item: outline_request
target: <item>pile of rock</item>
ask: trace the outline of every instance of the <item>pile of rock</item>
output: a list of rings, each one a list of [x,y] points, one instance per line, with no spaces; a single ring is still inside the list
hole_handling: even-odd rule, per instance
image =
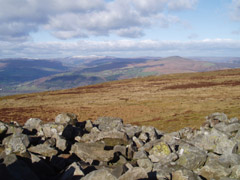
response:
[[[190,128],[184,128],[177,132],[167,133],[160,131],[153,127],[143,126],[124,125],[122,119],[106,117],[100,118],[93,122],[89,120],[82,122],[78,122],[75,114],[64,113],[57,116],[54,122],[44,124],[40,119],[32,118],[27,121],[23,127],[15,123],[7,124],[0,121],[0,174],[2,179],[55,179],[66,180],[71,179],[94,180],[118,180],[157,179],[186,180],[217,179],[225,180],[234,179],[240,179],[240,152],[239,148],[240,140],[240,121],[236,118],[228,119],[226,115],[222,113],[214,113],[206,118],[206,123],[198,130],[194,130]]]

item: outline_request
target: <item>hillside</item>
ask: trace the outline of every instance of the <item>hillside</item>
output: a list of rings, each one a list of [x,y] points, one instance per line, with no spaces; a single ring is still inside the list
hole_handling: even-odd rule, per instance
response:
[[[117,81],[65,90],[54,91],[30,94],[10,96],[0,98],[0,119],[7,122],[15,120],[23,124],[29,117],[37,117],[46,122],[53,121],[56,114],[63,112],[71,112],[77,114],[80,121],[90,119],[94,120],[103,116],[119,117],[124,119],[124,123],[130,123],[140,125],[151,125],[162,130],[169,131],[175,131],[187,126],[198,128],[204,121],[203,117],[215,112],[222,112],[227,113],[230,117],[237,116],[239,119],[240,101],[240,69],[231,69],[227,70],[209,72],[195,73],[174,74],[158,76],[154,76]]]
[[[37,92],[52,90],[67,89],[82,86],[117,80],[134,78],[139,77],[144,77],[152,75],[158,75],[175,73],[194,72],[201,72],[233,68],[239,68],[240,64],[235,62],[235,61],[220,63],[201,60],[202,61],[175,56],[164,58],[143,57],[135,58],[99,57],[92,56],[88,57],[77,57],[49,60],[12,59],[0,61],[0,96],[7,95],[24,93]]]

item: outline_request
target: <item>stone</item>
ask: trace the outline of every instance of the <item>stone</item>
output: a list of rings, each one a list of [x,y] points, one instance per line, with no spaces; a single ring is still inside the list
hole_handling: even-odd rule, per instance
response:
[[[81,137],[80,141],[85,142],[96,142],[102,140],[107,144],[105,145],[112,146],[119,145],[126,144],[124,145],[128,144],[128,138],[126,134],[126,133],[119,131],[115,129],[107,131],[98,131],[93,128],[91,132],[89,134],[85,134]]]
[[[135,126],[128,124],[124,126],[121,130],[123,130],[127,134],[129,138],[132,138],[133,136],[137,136],[141,133],[142,129],[141,127],[135,125]]]
[[[6,124],[0,121],[0,135],[5,134],[7,132],[8,128]]]
[[[147,173],[143,168],[139,167],[133,167],[133,168],[128,170],[128,171],[118,178],[118,180],[127,180],[125,179],[132,180],[136,180],[141,179],[148,178],[148,174]]]
[[[84,174],[82,170],[81,171],[81,167],[78,163],[74,162],[71,164],[70,164],[61,177],[60,180],[67,180],[72,179],[77,176],[79,178],[84,176]]]
[[[14,134],[8,137],[3,140],[3,143],[5,147],[5,153],[7,154],[14,153],[18,153],[22,154],[26,152],[27,148],[29,145],[30,144],[28,136],[24,134]]]
[[[153,163],[148,159],[138,159],[137,162],[138,166],[143,168],[147,173],[151,172],[153,167]]]
[[[62,133],[65,127],[63,126],[65,125],[58,125],[54,123],[45,123],[47,124],[43,124],[42,127],[42,132],[43,136],[47,138],[51,137],[56,134],[61,135],[62,135]]]
[[[8,124],[8,128],[6,134],[21,134],[23,131],[24,130],[20,127],[13,124]]]
[[[225,154],[221,155],[218,159],[220,164],[221,164],[225,167],[232,167],[232,166],[240,164],[240,155],[236,154]]]
[[[217,124],[221,122],[227,122],[228,120],[227,115],[223,113],[215,112],[217,113],[214,113],[206,117],[207,122],[211,123],[210,124],[210,127],[213,127]]]
[[[64,138],[60,137],[57,133],[55,136],[54,134],[54,137],[56,141],[56,147],[62,151],[65,151],[67,147],[67,142]]]
[[[230,177],[233,178],[240,179],[240,164],[236,165],[235,165],[231,167],[231,170],[232,172]]]
[[[172,180],[201,180],[201,178],[196,174],[192,171],[191,170],[183,169],[182,170],[178,170],[174,172],[172,172]]]
[[[107,131],[115,129],[119,131],[120,130],[123,128],[123,120],[119,118],[107,117],[101,117],[97,119],[94,123],[96,125],[98,125],[99,130],[103,131]]]
[[[127,171],[127,167],[124,165],[120,165],[118,166],[112,170],[111,174],[117,178],[118,178],[124,173]]]
[[[24,125],[24,128],[29,130],[32,131],[35,129],[35,130],[39,131],[41,128],[42,122],[43,121],[37,118],[31,118],[27,120]]]
[[[137,148],[139,148],[143,146],[144,144],[142,141],[135,136],[132,138],[132,139],[135,144],[136,144]]]
[[[147,142],[149,138],[147,133],[141,133],[139,137],[139,139],[146,143]]]
[[[220,154],[229,153],[227,154],[235,153],[237,150],[237,142],[233,140],[229,139],[228,135],[214,128],[213,127],[210,131],[206,131],[202,134],[200,134],[191,139],[191,143],[195,145],[197,147],[201,149],[206,150],[212,152],[216,152],[214,153]]]
[[[145,151],[141,150],[140,151],[134,152],[133,159],[137,160],[140,159],[144,159],[148,158],[147,153]]]
[[[188,127],[186,127],[178,131],[180,137],[178,138],[183,139],[191,139],[192,138],[194,134],[193,133],[193,129]]]
[[[154,127],[150,126],[142,126],[142,132],[148,134],[149,138],[151,141],[156,140],[158,136],[156,132],[156,129]]]
[[[178,153],[179,155],[179,159],[175,162],[178,164],[188,169],[193,170],[198,169],[196,168],[201,168],[205,163],[207,159],[207,154],[206,152],[199,149],[191,145],[184,143],[185,144],[180,144]]]
[[[207,179],[220,179],[222,177],[228,177],[231,173],[231,169],[229,168],[224,167],[221,163],[220,165],[218,158],[219,158],[217,155],[210,153],[209,152],[208,157],[206,163],[203,167],[196,171],[198,174]]]
[[[240,124],[238,123],[233,123],[229,124],[222,122],[218,124],[213,127],[216,128],[218,130],[223,132],[227,134],[232,134],[230,133],[237,132],[239,129],[240,131]]]
[[[68,125],[68,124],[72,125],[76,125],[77,121],[78,123],[77,116],[75,114],[71,113],[62,113],[58,115],[57,115],[55,119],[55,123],[64,125]]]
[[[167,146],[169,145],[163,142],[158,142],[160,143],[155,144],[151,150],[149,152],[149,158],[150,158],[152,162],[158,162],[162,159],[166,159],[171,153],[171,150],[169,146]]]
[[[105,144],[103,143],[98,142],[94,143],[84,143],[76,142],[73,146],[72,144],[71,152],[69,153],[73,154],[73,153],[77,155],[80,159],[91,164],[93,161],[94,160],[102,161],[107,162],[111,160],[114,156],[114,152],[113,150],[109,150],[109,151],[104,150]]]
[[[99,169],[101,170],[97,170],[93,171],[82,178],[81,180],[117,180],[117,178],[111,174],[111,173],[104,169]]]
[[[28,152],[29,151],[33,153],[39,154],[43,156],[50,157],[57,155],[58,151],[51,147],[47,144],[40,144],[36,146],[30,146],[32,147],[28,148]]]
[[[178,155],[174,152],[170,153],[169,155],[165,156],[159,156],[153,155],[149,155],[149,157],[153,163],[158,163],[162,165],[167,164],[171,162],[175,162],[178,158]]]
[[[118,145],[114,146],[114,150],[113,148],[114,152],[119,152],[123,155],[126,156],[127,154],[127,150],[126,146],[125,146]]]
[[[91,121],[92,120],[87,120],[85,126],[86,131],[90,132],[93,127],[93,125]]]

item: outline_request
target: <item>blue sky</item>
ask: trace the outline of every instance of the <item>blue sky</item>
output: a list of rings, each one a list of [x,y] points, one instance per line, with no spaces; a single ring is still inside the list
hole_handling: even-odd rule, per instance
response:
[[[0,58],[15,57],[52,58],[72,56],[104,55],[109,56],[127,57],[146,56],[171,56],[175,55],[184,56],[240,56],[240,0],[110,0],[46,0],[0,0]]]

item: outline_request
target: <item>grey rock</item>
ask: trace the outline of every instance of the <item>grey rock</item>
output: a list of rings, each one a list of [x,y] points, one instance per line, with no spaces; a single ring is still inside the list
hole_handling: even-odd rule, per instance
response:
[[[204,134],[201,134],[194,137],[191,141],[192,144],[201,149],[220,154],[229,153],[227,154],[235,153],[237,150],[237,142],[233,140],[229,139],[228,135],[214,128],[209,131],[205,131]]]
[[[1,135],[7,132],[8,128],[6,124],[0,121],[0,135]]]
[[[194,136],[193,131],[193,129],[188,127],[187,127],[185,128],[184,128],[178,131],[180,137],[178,138],[183,139],[190,139]]]
[[[93,128],[89,134],[85,134],[81,137],[79,141],[86,142],[96,142],[101,140],[105,141],[106,145],[112,146],[124,144],[128,144],[128,138],[126,134],[126,133],[119,131],[115,129],[107,131],[99,131],[94,128]]]
[[[61,137],[57,134],[56,133],[53,137],[55,138],[56,142],[56,147],[62,151],[65,151],[67,147],[67,141],[63,138]]]
[[[3,140],[3,143],[5,147],[5,153],[7,154],[14,153],[18,153],[22,154],[26,152],[27,148],[29,145],[30,144],[28,136],[24,134],[14,134],[8,137]]]
[[[133,167],[133,168],[129,170],[117,179],[120,180],[127,180],[125,179],[132,180],[136,180],[141,179],[148,178],[148,175],[144,169],[140,167]]]
[[[91,121],[92,120],[87,120],[85,126],[86,131],[90,132],[93,127],[93,125]]]
[[[190,170],[184,169],[180,169],[182,170],[179,170],[172,172],[172,180],[201,180],[201,178],[196,174],[192,171]]]
[[[146,143],[147,142],[149,138],[147,133],[141,133],[139,137],[139,139]]]
[[[121,130],[127,134],[129,138],[132,138],[133,136],[137,136],[141,133],[142,129],[140,126],[135,126],[128,124],[124,126],[124,128],[123,126]]]
[[[125,146],[118,145],[114,146],[114,150],[113,148],[114,152],[119,152],[123,155],[126,156],[127,154],[127,150],[126,146]]]
[[[230,176],[231,172],[231,169],[229,168],[224,167],[220,162],[219,164],[219,157],[217,155],[213,154],[209,153],[211,154],[208,154],[207,162],[206,163],[203,167],[196,171],[198,174],[207,179],[220,179],[222,177],[226,177]]]
[[[154,127],[150,126],[142,126],[142,132],[148,134],[150,140],[152,141],[157,139],[158,135],[156,132],[156,129]]]
[[[167,164],[171,162],[175,162],[178,158],[178,155],[175,153],[174,152],[170,153],[170,154],[166,156],[162,156],[150,155],[149,158],[150,158],[152,162],[161,164],[162,165]]]
[[[120,165],[118,166],[112,170],[111,174],[117,178],[118,178],[124,173],[127,171],[127,167],[124,165]]]
[[[71,113],[62,113],[58,115],[57,115],[55,119],[55,123],[65,125],[69,124],[74,125],[78,122],[77,117],[75,114]]]
[[[132,138],[132,139],[135,144],[136,144],[137,148],[139,148],[143,146],[144,144],[142,141],[135,136]]]
[[[24,128],[29,130],[32,131],[34,129],[38,131],[40,131],[42,123],[42,120],[41,120],[37,118],[31,118],[27,120],[24,125]]]
[[[28,148],[28,151],[38,154],[43,155],[41,156],[51,157],[57,155],[58,151],[51,147],[47,144],[40,144],[36,146],[30,146],[32,147]]]
[[[138,159],[137,162],[138,166],[143,168],[147,173],[151,172],[153,167],[153,163],[148,159]]]
[[[8,128],[6,134],[19,134],[23,132],[23,129],[20,127],[13,124],[8,124]]]
[[[220,156],[218,160],[219,160],[219,163],[223,165],[225,167],[232,167],[232,166],[240,164],[240,155],[236,154],[224,154]]]
[[[147,153],[145,151],[141,150],[140,151],[134,152],[133,159],[137,160],[140,159],[144,159],[148,158]]]
[[[77,176],[79,178],[83,176],[84,176],[84,174],[82,170],[80,165],[78,163],[74,162],[71,164],[70,164],[61,177],[60,180],[69,180],[73,179],[74,175],[75,177]]]
[[[236,165],[235,165],[231,168],[232,172],[230,177],[233,178],[240,179],[240,164]]]
[[[85,176],[86,177],[84,177],[80,180],[117,180],[117,178],[111,174],[111,173],[104,169],[99,169],[101,170],[97,170],[93,171]]]
[[[149,158],[150,158],[152,162],[158,162],[162,159],[168,159],[168,157],[171,153],[172,152],[169,146],[169,145],[164,142],[159,142],[158,144],[157,142],[149,152]]]
[[[44,137],[48,138],[51,137],[56,134],[61,135],[62,135],[62,133],[65,127],[63,126],[65,125],[60,125],[53,123],[47,123],[42,125],[42,129]]]
[[[98,142],[94,143],[80,143],[78,142],[73,145],[72,146],[71,151],[72,155],[73,153],[77,155],[80,159],[86,162],[92,163],[93,161],[94,160],[103,161],[107,162],[111,160],[114,156],[114,150],[110,150],[108,151],[104,150],[105,144],[103,143]]]
[[[175,162],[178,164],[188,169],[193,170],[198,169],[196,168],[201,168],[203,166],[207,159],[207,155],[206,152],[199,149],[191,145],[184,143],[186,144],[181,144],[179,147],[179,159]]]
[[[119,118],[107,117],[101,117],[97,119],[94,123],[94,124],[99,126],[97,127],[102,131],[107,131],[115,129],[119,131],[120,130],[123,128],[123,120]]]
[[[214,113],[206,117],[207,122],[211,123],[210,124],[210,127],[213,127],[217,124],[221,122],[228,122],[228,118],[226,114],[217,112],[215,113]]]
[[[232,134],[230,133],[237,132],[239,129],[240,131],[240,124],[238,123],[233,123],[229,124],[222,122],[216,125],[215,126],[214,128],[218,129],[218,130],[223,132],[227,134]]]

